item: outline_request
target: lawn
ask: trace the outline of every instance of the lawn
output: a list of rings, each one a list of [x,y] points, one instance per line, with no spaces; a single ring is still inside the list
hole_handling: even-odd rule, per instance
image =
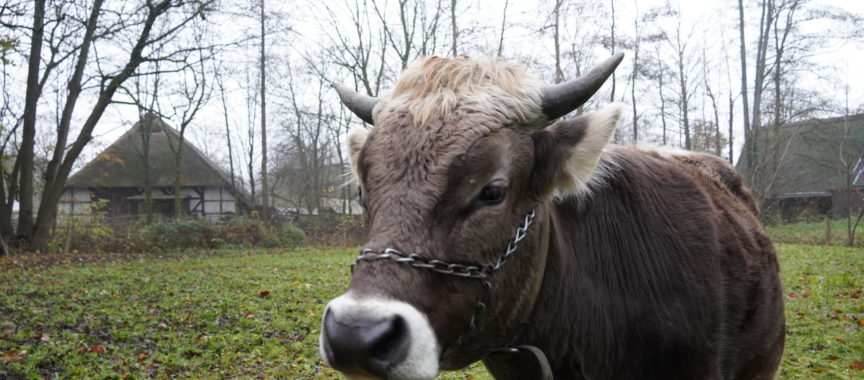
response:
[[[346,264],[352,260],[355,250],[301,248],[293,251],[222,251],[158,258],[142,256],[104,257],[64,257],[47,259],[30,257],[0,258],[0,378],[136,378],[145,377],[176,378],[263,377],[302,379],[339,378],[333,371],[323,366],[317,355],[320,314],[326,302],[344,291],[350,274]],[[781,378],[864,379],[864,252],[860,249],[795,245],[779,245],[786,291],[788,334]],[[463,372],[445,374],[444,379],[486,379],[490,378],[477,366]]]

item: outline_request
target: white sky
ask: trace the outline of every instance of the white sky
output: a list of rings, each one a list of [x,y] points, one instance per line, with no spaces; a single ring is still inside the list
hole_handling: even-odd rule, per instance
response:
[[[842,99],[843,87],[848,83],[852,108],[860,107],[864,102],[864,70],[857,68],[864,59],[861,43],[844,45],[834,42],[818,53],[814,72],[804,73],[801,79],[821,91],[836,94],[838,102]],[[722,37],[717,36],[717,29],[724,25],[725,39],[736,42],[726,48],[730,51],[730,64],[735,70],[732,79],[734,92],[740,91],[737,33],[737,2],[730,0],[682,1],[670,1],[680,9],[685,27],[706,30],[695,42],[709,49],[717,49]],[[505,56],[532,56],[542,62],[551,62],[553,52],[550,34],[540,37],[536,31],[545,21],[544,10],[551,9],[553,0],[526,1],[510,0],[507,18],[510,26],[505,33]],[[284,38],[271,39],[269,48],[276,58],[272,65],[284,65],[286,60],[293,65],[301,65],[300,56],[309,49],[316,49],[324,44],[320,25],[320,16],[306,3],[281,6],[285,23],[290,24],[294,31]],[[480,41],[495,41],[500,30],[503,0],[460,0],[459,20],[477,20],[478,28],[468,36],[473,40],[463,42],[467,47],[464,52],[474,56],[483,52],[469,50]],[[227,164],[227,152],[224,140],[224,122],[218,95],[214,99],[190,127],[190,140],[221,163]],[[131,107],[111,106],[94,133],[96,137],[76,166],[80,167],[128,129],[137,119],[137,111]],[[241,69],[229,82],[231,122],[235,127],[234,135],[244,134],[247,120],[244,85],[247,80]],[[642,12],[663,2],[662,0],[616,0],[616,22],[619,35],[632,35],[635,8]],[[285,108],[285,99],[273,93],[268,101],[268,117],[271,146],[278,143],[278,111]],[[233,16],[225,18],[219,32],[227,36],[235,35],[246,29],[255,27],[254,21]],[[864,13],[864,1],[820,0],[813,3],[846,9],[860,15]],[[251,52],[239,50],[228,58],[241,66],[240,62],[257,60],[257,47],[251,46]],[[618,92],[622,92],[631,63],[626,59],[618,71]],[[528,68],[539,75],[549,75],[551,65]],[[847,79],[835,82],[813,79],[825,75]],[[652,99],[640,100],[636,104],[646,109],[652,107]],[[736,115],[736,144],[740,141],[740,115]],[[322,1],[338,8],[343,0],[326,0]],[[755,37],[754,25],[749,25],[748,41]],[[449,31],[449,13],[442,21],[444,29]],[[811,25],[816,29],[831,28],[831,24]],[[594,52],[598,57],[605,55],[601,47]],[[268,6],[277,7],[276,2],[268,0]],[[651,83],[645,82],[640,87],[650,87]],[[607,8],[610,1],[600,1]],[[694,114],[701,114],[701,109],[695,109]],[[335,91],[330,100],[336,102]],[[736,113],[740,113],[740,105],[736,105]],[[565,72],[565,76],[572,77],[573,73]],[[270,80],[280,80],[272,74]],[[250,75],[254,78],[258,74],[253,71]],[[721,97],[726,89],[720,88]]]

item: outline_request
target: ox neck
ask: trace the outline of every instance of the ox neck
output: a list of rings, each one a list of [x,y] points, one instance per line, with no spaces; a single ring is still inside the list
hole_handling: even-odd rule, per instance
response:
[[[545,275],[549,251],[550,240],[551,236],[550,217],[551,207],[547,207],[542,210],[543,216],[540,231],[541,232],[539,250],[537,257],[538,261],[538,272],[535,276],[531,289],[531,295],[528,307],[520,320],[520,325],[523,326],[527,325],[531,319],[535,307],[537,302]],[[517,334],[513,340],[521,338],[521,331],[517,331]]]
[[[541,209],[543,216],[540,231],[540,238],[539,251],[537,256],[538,264],[538,272],[534,279],[531,289],[528,307],[520,319],[517,329],[503,347],[491,353],[484,361],[489,369],[496,372],[493,367],[501,368],[501,365],[512,368],[503,373],[496,373],[496,378],[517,379],[523,379],[528,378],[544,380],[553,380],[553,375],[551,367],[545,354],[540,348],[528,345],[523,345],[516,343],[524,338],[525,332],[530,326],[546,272],[551,235],[551,205]]]

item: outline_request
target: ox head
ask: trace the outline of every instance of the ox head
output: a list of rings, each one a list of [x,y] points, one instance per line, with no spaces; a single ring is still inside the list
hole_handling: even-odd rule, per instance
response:
[[[547,88],[517,67],[494,59],[428,58],[405,70],[389,96],[376,99],[336,86],[343,103],[373,128],[354,127],[346,138],[352,169],[358,185],[367,227],[366,249],[375,254],[396,249],[404,255],[357,261],[348,291],[327,304],[321,334],[321,355],[328,364],[351,377],[372,377],[398,379],[432,379],[440,369],[457,369],[481,359],[513,337],[519,323],[529,315],[543,276],[549,199],[559,193],[583,193],[592,179],[601,153],[611,136],[622,109],[614,104],[596,113],[557,120],[589,100],[624,57],[616,54],[583,77]],[[484,279],[457,277],[411,265],[408,254],[414,253],[425,263],[433,261],[482,267],[499,259],[525,217],[536,209],[535,222],[508,263]],[[484,308],[478,311],[478,300],[483,300]]]

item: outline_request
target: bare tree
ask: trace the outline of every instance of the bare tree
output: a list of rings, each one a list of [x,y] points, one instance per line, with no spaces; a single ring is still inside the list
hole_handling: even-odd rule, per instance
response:
[[[262,197],[262,216],[264,220],[270,220],[270,208],[271,206],[269,194],[267,156],[268,149],[267,144],[267,130],[266,123],[267,119],[266,106],[266,73],[265,36],[265,21],[264,0],[261,0],[260,11],[260,65],[259,69],[260,73],[260,85],[261,97],[260,101],[261,111],[261,174],[260,174],[262,185],[261,191]]]
[[[117,12],[102,12],[102,0],[95,0],[92,5],[81,42],[78,46],[75,68],[67,85],[68,91],[61,121],[57,128],[57,137],[53,156],[47,166],[44,189],[29,249],[34,250],[43,250],[48,241],[57,211],[57,205],[74,162],[91,139],[93,130],[118,89],[131,76],[135,74],[138,67],[145,61],[176,58],[183,49],[168,52],[164,57],[145,56],[145,51],[149,53],[153,47],[165,43],[178,33],[191,21],[199,17],[210,9],[212,2],[197,1],[193,3],[166,0],[140,5],[134,16],[100,24],[104,15],[117,15]],[[95,101],[74,142],[67,148],[67,139],[69,135],[73,111],[81,94],[84,71],[89,62],[91,47],[94,42],[112,40],[119,33],[131,33],[127,37],[134,43],[129,47],[129,58],[115,70],[106,71],[107,65],[98,65],[100,82]],[[164,19],[169,23],[162,33],[151,34],[155,25]]]

